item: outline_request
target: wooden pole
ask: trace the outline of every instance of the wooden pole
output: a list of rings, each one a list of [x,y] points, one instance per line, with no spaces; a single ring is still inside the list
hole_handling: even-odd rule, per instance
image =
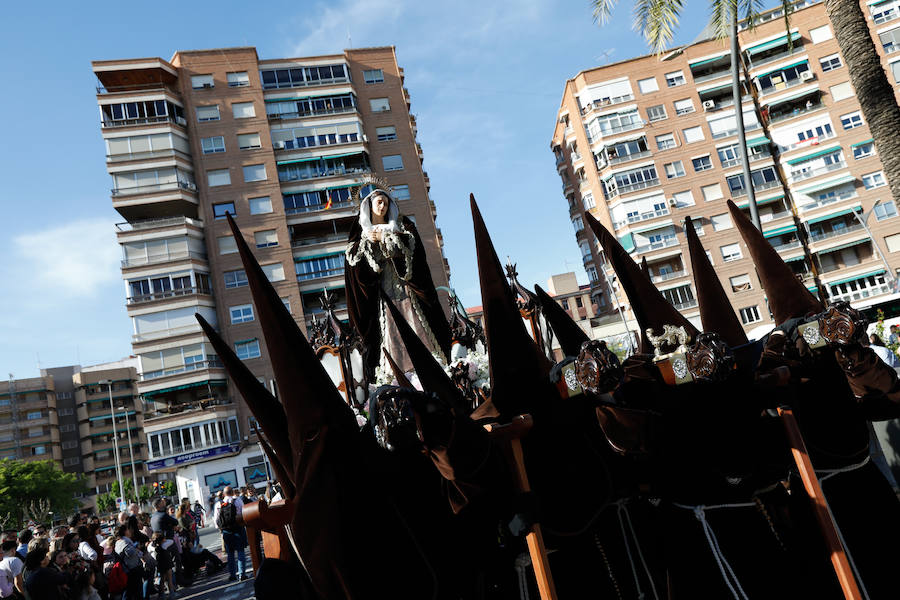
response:
[[[778,412],[782,419],[797,467],[806,490],[813,505],[814,511],[829,550],[831,561],[846,600],[861,600],[862,597],[848,560],[845,549],[842,544],[819,481],[816,475],[792,409],[788,407],[779,407]]]
[[[520,438],[529,431],[533,423],[530,415],[518,415],[507,425],[489,424],[484,427],[490,433],[492,438],[504,440],[512,461],[513,471],[517,487],[523,493],[530,491],[530,486],[524,464],[524,458]],[[526,541],[532,562],[535,577],[541,600],[557,600],[557,596],[539,522],[535,523],[526,537]]]

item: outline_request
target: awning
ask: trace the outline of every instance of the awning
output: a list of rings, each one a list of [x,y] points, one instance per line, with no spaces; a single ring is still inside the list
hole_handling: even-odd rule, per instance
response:
[[[146,392],[141,395],[145,398],[182,390],[208,386],[227,386],[227,380],[209,380],[205,381],[197,382]]]
[[[797,193],[805,194],[830,188],[835,186],[854,181],[854,175],[848,174],[804,188],[797,189]]]
[[[774,197],[762,199],[757,199],[756,203],[758,206],[772,203],[783,200],[784,194]],[[749,207],[749,200],[748,200],[736,205],[737,207],[742,209]]]
[[[108,419],[110,418],[110,415],[101,415],[103,416],[99,416],[91,417],[90,416],[89,421],[96,421]],[[130,411],[126,413],[128,416],[132,416],[136,414],[135,411]],[[122,416],[122,414],[120,413],[116,413],[116,416]]]
[[[701,97],[705,94],[726,89],[731,89],[733,84],[729,83],[724,85],[717,86],[696,91]]]
[[[614,139],[603,143],[603,147],[606,148],[622,143],[639,140],[645,137],[646,133],[640,132],[639,133],[627,136]]]
[[[869,139],[865,140],[851,145],[851,148],[853,148],[870,143],[874,142],[873,137]]]
[[[883,274],[886,271],[883,269],[857,275],[847,278],[836,281],[829,282],[824,285],[836,285],[865,278],[871,276]]]
[[[363,154],[362,152],[351,152],[353,153],[348,153],[307,158],[296,159],[285,161],[280,161],[275,164],[278,166],[306,162],[326,160],[346,157]]]
[[[258,338],[250,338],[246,339],[238,340],[234,341],[234,345],[248,343],[250,342],[257,341]]]
[[[867,6],[876,6],[887,3],[892,1],[894,0],[869,0],[866,2]]]
[[[666,227],[674,225],[672,219],[668,219],[652,224],[643,226],[639,228],[631,228],[632,233],[639,233],[653,230]]]
[[[95,473],[96,472],[111,470],[117,468],[113,464],[112,466],[102,467],[93,469]],[[141,460],[138,461],[123,463],[119,466],[123,468],[134,464],[136,465],[145,463]]]
[[[766,238],[774,237],[780,235],[788,233],[795,232],[797,229],[795,225],[789,225],[781,227],[768,231],[763,231],[763,236]]]
[[[757,79],[767,76],[773,73],[779,72],[794,67],[804,64],[808,64],[808,59],[804,59],[804,60],[794,63],[782,66],[772,70],[753,76]]]
[[[809,223],[807,224],[812,224],[830,220],[830,219],[854,213],[856,209],[860,209],[861,205],[857,204],[857,205],[851,208],[846,209],[838,211],[822,216],[811,219],[805,222]]]
[[[782,45],[786,45],[788,42],[788,35],[784,35],[773,40],[754,46],[747,48],[746,52],[751,56]],[[792,42],[800,39],[801,34],[798,32],[794,32],[789,35]]]
[[[634,236],[630,233],[623,236],[618,237],[618,241],[627,252],[633,252],[635,248],[633,237]]]
[[[344,284],[335,284],[333,285],[324,287],[316,289],[303,291],[301,292],[301,296],[307,295],[311,295],[320,294],[328,290],[335,290],[344,289]]]
[[[746,141],[747,148],[750,148],[770,143],[770,141],[767,137],[763,136],[761,137],[753,138]]]
[[[295,262],[299,262],[321,258],[329,257],[334,256],[344,255],[344,251],[338,251],[336,252],[332,252],[300,257],[295,257]]]
[[[787,164],[792,165],[808,161],[817,157],[832,153],[841,149],[840,145],[836,145],[825,149],[819,150],[815,152],[793,158],[787,161]]]
[[[820,254],[830,253],[857,245],[869,242],[872,240],[867,237],[861,239],[830,248],[823,250],[816,251]]]
[[[724,58],[728,58],[730,64],[730,58],[729,53],[723,53],[717,56],[703,60],[695,62],[689,62],[689,67],[692,68],[697,67],[715,62],[720,60]]]
[[[782,103],[798,99],[817,93],[821,93],[821,90],[817,87],[793,94],[771,100],[766,103],[769,107],[778,105]]]
[[[787,258],[783,258],[784,262],[792,262],[806,259],[804,255],[800,255],[795,257]]]
[[[314,94],[298,97],[294,97],[268,98],[264,99],[264,103],[287,102],[303,100],[315,98],[341,96],[351,94],[349,91],[341,92],[336,92],[333,91],[319,94]]]

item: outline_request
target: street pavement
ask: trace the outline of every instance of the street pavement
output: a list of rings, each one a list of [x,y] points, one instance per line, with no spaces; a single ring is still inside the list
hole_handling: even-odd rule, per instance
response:
[[[247,575],[252,577],[244,582],[228,582],[228,573],[226,569],[211,577],[201,575],[194,579],[195,583],[189,587],[180,588],[176,596],[178,600],[250,600],[254,598],[254,592],[251,565],[249,551],[246,551]],[[224,562],[226,559],[221,544],[221,537],[216,527],[204,527],[200,532],[200,542],[205,548],[218,555]]]

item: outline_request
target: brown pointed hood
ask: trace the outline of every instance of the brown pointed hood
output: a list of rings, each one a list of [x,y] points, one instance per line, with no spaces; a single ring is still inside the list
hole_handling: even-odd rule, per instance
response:
[[[652,282],[652,280],[647,261],[646,256],[643,256],[641,259],[640,268],[641,272]]]
[[[232,349],[200,314],[196,312],[195,317],[201,326],[236,387],[247,404],[269,441],[281,468],[292,475],[287,482],[292,484],[294,467],[287,425],[287,420],[282,406],[236,355]]]
[[[565,356],[577,357],[583,343],[590,340],[587,335],[561,306],[538,285],[534,285],[538,304],[543,315],[557,339]]]
[[[414,386],[411,384],[403,370],[397,364],[386,348],[382,348],[385,357],[388,362],[397,382],[398,387],[414,389]]]
[[[651,327],[658,336],[664,331],[663,325],[683,326],[693,342],[699,332],[691,323],[668,302],[646,276],[619,242],[589,213],[585,213],[585,219],[593,231],[615,271],[631,305],[632,310],[639,325],[641,337],[641,353],[652,354],[654,350],[646,335],[646,330]]]
[[[469,195],[473,221],[488,354],[490,362],[491,399],[495,407],[505,418],[534,410],[536,397],[543,401],[541,394],[535,392],[549,382],[550,364],[528,333],[511,291],[506,282],[504,271],[498,258],[474,197]]]
[[[702,245],[694,228],[692,219],[688,216],[685,220],[684,228],[689,250],[690,260],[701,319],[704,331],[717,333],[724,342],[733,348],[746,344],[748,340],[741,324],[729,301],[725,290]]]
[[[763,235],[730,199],[728,205],[732,217],[748,249],[757,271],[761,284],[767,295],[769,308],[773,312],[775,323],[779,325],[792,318],[802,317],[824,311],[823,306],[798,279]]]
[[[258,442],[266,455],[274,473],[276,480],[281,483],[282,490],[286,499],[292,499],[295,491],[291,478],[289,469],[285,469],[277,455],[256,424],[253,424],[253,430],[257,437]]]
[[[465,400],[460,391],[424,344],[414,332],[405,319],[390,299],[382,295],[383,301],[390,311],[411,362],[418,378],[423,391],[432,392],[452,407],[460,415],[468,414]]]

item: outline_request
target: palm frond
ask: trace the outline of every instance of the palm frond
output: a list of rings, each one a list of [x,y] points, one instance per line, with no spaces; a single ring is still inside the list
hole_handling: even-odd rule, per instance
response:
[[[793,52],[793,41],[790,32],[791,27],[790,22],[790,14],[792,14],[794,10],[794,6],[791,0],[782,0],[782,8],[786,33],[788,40],[788,51]]]
[[[754,29],[760,13],[765,8],[765,4],[764,0],[741,0],[744,5],[744,18],[746,21],[749,29]]]
[[[617,0],[591,0],[592,13],[594,22],[603,25],[609,22],[611,18],[612,11],[616,4]]]
[[[722,40],[730,37],[733,17],[735,10],[737,10],[737,0],[711,0],[711,20],[717,39]]]
[[[643,34],[648,43],[656,54],[662,53],[673,39],[675,29],[678,24],[683,5],[683,0],[636,0],[634,11],[634,29]]]

